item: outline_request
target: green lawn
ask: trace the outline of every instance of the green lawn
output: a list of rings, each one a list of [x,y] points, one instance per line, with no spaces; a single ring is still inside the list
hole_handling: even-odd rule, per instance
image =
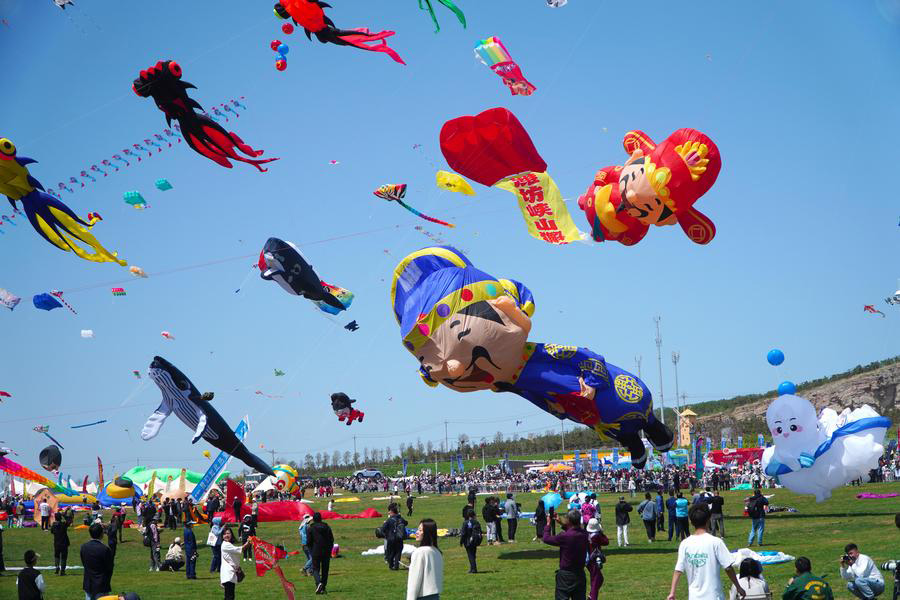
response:
[[[839,580],[837,565],[844,543],[854,541],[877,562],[900,557],[900,533],[894,525],[894,514],[900,510],[898,499],[856,500],[858,491],[887,492],[900,490],[900,483],[838,489],[832,499],[818,506],[810,497],[799,497],[785,490],[776,490],[771,504],[793,506],[801,512],[772,514],[767,520],[764,549],[809,556],[816,574],[827,574],[838,598],[852,598]],[[441,539],[445,563],[444,598],[477,598],[489,593],[494,598],[552,599],[556,550],[531,541],[534,533],[527,521],[520,521],[518,544],[478,548],[479,575],[467,575],[467,560],[456,538]],[[677,547],[675,542],[646,543],[640,522],[631,525],[631,547],[616,549],[613,507],[617,496],[603,493],[601,500],[604,525],[613,542],[604,571],[606,580],[600,596],[608,598],[663,599],[667,594]],[[405,597],[406,572],[389,572],[381,557],[361,557],[360,551],[380,545],[372,533],[381,520],[331,521],[343,558],[332,560],[329,597],[351,599],[395,599]],[[197,581],[186,582],[183,573],[148,573],[148,550],[142,546],[136,530],[127,530],[125,544],[119,544],[112,591],[136,591],[145,600],[222,598],[217,576],[209,574],[210,550],[201,547]],[[22,566],[22,553],[30,547],[42,555],[39,565],[53,564],[51,536],[36,529],[16,529],[3,531],[6,566]],[[463,496],[419,498],[411,523],[425,516],[435,518],[440,526],[459,527]],[[727,492],[726,497],[726,542],[731,550],[745,546],[750,521],[741,515],[745,492]],[[284,598],[281,586],[274,573],[258,579],[248,567],[248,578],[238,586],[238,596],[256,600]],[[49,600],[81,599],[81,571],[73,570],[63,579],[45,571]],[[260,524],[260,537],[268,541],[285,543],[289,550],[299,549],[295,523]],[[286,575],[297,585],[299,599],[312,596],[313,581],[299,575],[300,560],[292,558],[284,562]],[[791,563],[767,567],[764,573],[777,597],[793,571]],[[336,503],[337,511],[354,512],[372,505],[384,512],[385,502],[370,499],[383,494],[366,494],[359,503]],[[70,562],[79,565],[78,548],[88,537],[83,530],[71,532]],[[14,579],[8,571],[0,580],[0,599],[15,599]],[[532,510],[540,494],[522,494],[517,497],[526,510]],[[163,533],[164,548],[181,531]],[[206,540],[207,526],[197,527],[197,540]],[[890,598],[892,579],[888,573],[886,597]],[[678,597],[687,599],[684,583]],[[325,507],[321,500],[312,506]]]

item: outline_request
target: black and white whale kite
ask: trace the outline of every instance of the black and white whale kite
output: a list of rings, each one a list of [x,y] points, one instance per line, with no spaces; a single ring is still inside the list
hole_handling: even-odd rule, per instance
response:
[[[212,393],[201,394],[191,381],[177,368],[162,357],[155,356],[150,366],[149,376],[158,386],[162,394],[162,403],[148,419],[141,432],[141,438],[146,441],[155,437],[168,416],[173,413],[186,425],[195,432],[191,443],[195,443],[201,438],[220,450],[240,460],[250,467],[261,473],[275,475],[270,466],[264,461],[249,451],[210,403],[213,397]]]
[[[258,265],[262,279],[275,281],[289,294],[301,296],[312,301],[323,311],[332,314],[336,314],[349,308],[354,295],[347,290],[322,281],[309,262],[307,262],[295,244],[273,237],[267,240],[261,252]]]

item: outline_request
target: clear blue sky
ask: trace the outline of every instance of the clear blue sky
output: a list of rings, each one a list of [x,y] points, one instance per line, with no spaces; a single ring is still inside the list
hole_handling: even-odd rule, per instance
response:
[[[4,62],[0,133],[38,162],[30,172],[50,186],[163,128],[163,114],[129,89],[137,72],[161,59],[177,59],[204,106],[242,95],[248,108],[232,126],[246,141],[280,158],[264,175],[245,165],[225,170],[180,145],[64,197],[76,212],[100,211],[99,239],[152,277],[133,281],[124,268],[89,263],[50,247],[24,223],[0,236],[0,285],[26,299],[14,312],[0,312],[4,357],[0,364],[0,388],[14,395],[0,405],[0,437],[31,468],[46,440],[30,428],[45,423],[66,447],[63,469],[78,477],[94,470],[95,456],[119,473],[136,463],[204,469],[203,442],[191,447],[189,430],[173,417],[151,443],[138,440],[139,429],[160,398],[155,385],[132,378],[158,352],[183,369],[202,390],[216,391],[215,406],[231,424],[251,414],[250,448],[275,448],[283,458],[301,461],[305,452],[348,450],[356,433],[359,448],[443,439],[447,419],[451,441],[463,430],[475,439],[559,426],[518,396],[486,392],[465,395],[422,385],[414,360],[402,346],[387,298],[391,271],[400,257],[430,242],[412,227],[425,223],[370,193],[383,182],[409,183],[408,201],[422,211],[459,224],[453,232],[432,227],[489,273],[525,281],[537,299],[532,340],[587,346],[627,369],[642,355],[642,375],[659,399],[653,315],[662,315],[665,402],[675,397],[671,351],[681,351],[680,388],[696,401],[774,389],[783,378],[801,381],[897,354],[900,313],[882,300],[896,289],[900,251],[894,151],[900,135],[900,19],[894,1],[704,2],[685,6],[662,0],[640,4],[578,0],[554,11],[541,0],[458,0],[470,23],[466,31],[440,6],[440,34],[413,0],[334,0],[329,14],[339,26],[397,30],[391,43],[409,64],[404,68],[384,56],[283,35],[267,1],[206,2],[82,0],[63,13],[48,0],[0,0],[0,46]],[[598,168],[624,161],[621,138],[628,129],[642,129],[658,140],[681,127],[696,127],[715,139],[725,160],[718,182],[697,206],[715,221],[719,234],[709,246],[693,246],[677,227],[653,229],[637,247],[582,243],[558,249],[529,238],[511,194],[478,186],[473,199],[436,190],[433,167],[444,167],[437,136],[443,121],[495,106],[509,107],[522,120],[572,206]],[[269,235],[296,241],[324,278],[357,293],[352,309],[333,322],[249,269]],[[475,41],[498,34],[538,90],[531,98],[511,97],[498,78],[472,56]],[[366,422],[349,428],[335,421],[327,396],[336,390],[358,398]],[[35,311],[31,295],[60,288],[79,313]],[[288,71],[277,73],[269,43],[276,36],[291,46]],[[140,213],[121,202],[127,190],[140,190],[152,206]],[[779,371],[764,362],[768,348],[782,347],[788,359]],[[109,423],[79,431],[69,426],[104,418]],[[109,287],[122,280],[128,297],[112,298]],[[163,195],[152,186],[162,176],[175,187]],[[864,314],[863,304],[875,304],[888,318]],[[362,327],[354,334],[340,328],[352,318]],[[95,339],[81,340],[80,329],[94,329]],[[177,269],[243,256],[199,269]],[[160,330],[171,330],[177,340],[163,341]]]

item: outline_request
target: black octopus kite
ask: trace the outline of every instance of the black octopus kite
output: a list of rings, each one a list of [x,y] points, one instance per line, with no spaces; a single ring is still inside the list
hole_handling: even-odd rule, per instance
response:
[[[132,89],[140,97],[152,97],[159,109],[165,113],[168,125],[174,119],[178,122],[184,139],[192,149],[226,168],[233,168],[229,159],[251,164],[261,171],[267,171],[259,165],[279,159],[275,158],[261,159],[248,159],[238,155],[236,149],[248,156],[257,157],[262,155],[263,151],[254,149],[245,143],[237,134],[227,131],[205,114],[199,113],[193,109],[203,110],[200,104],[188,96],[187,89],[196,88],[193,84],[181,80],[182,70],[179,64],[172,60],[158,62],[154,65],[140,72],[139,78],[135,79]]]

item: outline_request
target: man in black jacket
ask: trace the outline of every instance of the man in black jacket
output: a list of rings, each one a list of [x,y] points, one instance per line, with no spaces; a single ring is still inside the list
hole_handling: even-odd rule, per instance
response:
[[[119,530],[119,519],[117,513],[113,513],[110,518],[110,522],[106,529],[107,539],[107,543],[111,551],[113,558],[115,558],[118,540]]]
[[[45,587],[44,581],[39,571],[34,568],[37,562],[37,554],[32,550],[27,550],[24,555],[24,560],[26,567],[18,574],[17,581],[18,596],[19,600],[42,600]]]
[[[630,522],[630,518],[629,513],[634,509],[631,505],[625,501],[624,496],[621,496],[615,507],[615,515],[617,530],[617,545],[622,546],[624,536],[624,544],[627,548],[629,544],[628,535],[628,526]]]
[[[388,506],[389,516],[382,526],[381,532],[386,542],[385,549],[385,558],[390,570],[399,570],[399,563],[403,548],[403,542],[406,537],[406,529],[407,522],[399,513],[399,508],[396,503],[392,503]]]
[[[307,528],[307,540],[310,551],[312,572],[317,585],[316,594],[325,594],[327,585],[331,554],[334,543],[333,533],[328,525],[323,522],[320,512],[314,512],[313,517],[313,523]]]
[[[95,600],[104,595],[108,595],[111,589],[111,579],[113,572],[114,563],[112,554],[109,548],[99,541],[103,534],[103,528],[100,524],[96,523],[90,526],[89,533],[91,540],[82,545],[80,551],[81,562],[84,568],[83,583],[83,589],[86,595],[86,600]]]
[[[58,511],[55,515],[55,520],[53,524],[50,528],[50,532],[53,536],[54,542],[54,554],[55,574],[64,576],[66,567],[68,550],[70,542],[67,532],[68,524],[62,517],[62,513]]]

